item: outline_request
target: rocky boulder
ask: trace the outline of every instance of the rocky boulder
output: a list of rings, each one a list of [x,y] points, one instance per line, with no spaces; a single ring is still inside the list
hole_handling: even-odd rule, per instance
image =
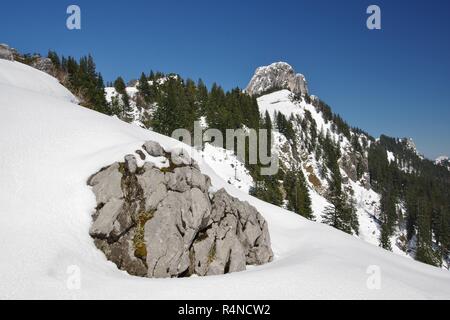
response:
[[[214,194],[210,193],[211,183],[209,177],[201,173],[196,163],[186,154],[177,154],[174,162],[168,153],[158,143],[150,141],[144,144],[142,148],[151,157],[168,157],[169,167],[159,168],[149,161],[138,167],[135,154],[126,155],[123,162],[119,162],[102,169],[88,180],[96,197],[97,203],[90,232],[97,247],[102,250],[108,259],[131,275],[150,277],[183,277],[195,274],[200,276],[221,274],[245,270],[247,265],[260,265],[271,261],[273,257],[267,223],[254,207],[231,196],[223,189]],[[137,150],[136,154],[142,159],[143,150]]]

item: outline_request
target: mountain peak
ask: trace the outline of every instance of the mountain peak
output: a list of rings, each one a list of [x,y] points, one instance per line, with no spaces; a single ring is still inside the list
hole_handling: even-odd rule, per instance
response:
[[[308,93],[307,82],[303,74],[296,74],[292,66],[285,62],[276,62],[266,66],[262,66],[257,68],[245,91],[251,95],[258,95],[265,92],[276,89],[287,89],[298,95],[307,95]]]

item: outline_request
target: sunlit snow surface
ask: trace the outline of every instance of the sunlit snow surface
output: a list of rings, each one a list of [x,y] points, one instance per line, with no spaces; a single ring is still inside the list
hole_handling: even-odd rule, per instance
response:
[[[133,152],[147,140],[157,140],[168,150],[177,145],[177,141],[73,104],[73,96],[53,79],[43,73],[17,63],[0,60],[0,295],[1,299],[22,298],[77,298],[210,299],[333,298],[337,299],[354,298],[362,299],[371,298],[450,298],[450,273],[393,254],[321,224],[305,220],[297,215],[255,199],[226,182],[194,151],[203,172],[211,177],[214,188],[224,187],[231,194],[249,202],[259,210],[268,222],[275,258],[273,262],[244,272],[221,276],[174,279],[145,279],[131,276],[117,269],[94,245],[88,233],[96,201],[86,182],[89,176],[104,166],[122,159],[125,154]],[[370,265],[379,266],[381,271],[381,289],[370,290],[366,284],[369,276],[366,272]],[[77,289],[67,285],[70,275],[68,266],[77,266],[81,273],[81,288]]]

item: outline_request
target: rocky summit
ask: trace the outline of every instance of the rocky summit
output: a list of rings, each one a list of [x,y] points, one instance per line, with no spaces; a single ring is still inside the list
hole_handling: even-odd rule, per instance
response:
[[[254,207],[231,196],[223,189],[213,193],[209,192],[211,184],[209,177],[201,173],[197,164],[186,153],[169,154],[157,142],[149,141],[142,146],[142,150],[136,150],[141,166],[134,154],[126,155],[123,162],[118,162],[102,169],[88,180],[96,197],[97,204],[89,234],[94,238],[96,246],[104,252],[107,258],[129,274],[146,277],[177,277],[215,275],[246,270],[246,265],[260,265],[271,261],[273,256],[267,224],[264,219]],[[146,160],[146,157],[153,160],[164,158],[162,166]]]
[[[305,77],[301,74],[296,74],[293,68],[288,64],[284,62],[277,62],[270,65],[257,68],[253,77],[252,78],[245,91],[249,94],[254,96],[269,92],[270,91],[285,89],[289,90],[293,93],[300,96],[308,95],[307,83]]]

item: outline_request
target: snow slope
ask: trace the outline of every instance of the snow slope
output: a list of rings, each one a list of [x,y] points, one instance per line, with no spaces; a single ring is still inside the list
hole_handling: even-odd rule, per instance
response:
[[[66,100],[72,102],[78,102],[74,95],[61,85],[60,86],[58,80],[43,72],[35,69],[34,68],[32,73],[29,66],[19,63],[12,63],[9,61],[0,59],[0,84],[23,89],[32,92]]]
[[[215,299],[334,298],[338,299],[355,298],[450,299],[450,274],[436,268],[400,257],[321,224],[308,221],[294,214],[256,199],[230,185],[218,176],[196,152],[192,151],[203,172],[210,175],[214,188],[224,187],[231,194],[249,202],[259,210],[268,221],[275,257],[273,262],[265,266],[253,267],[244,272],[221,276],[174,279],[146,279],[133,277],[117,269],[94,245],[88,233],[93,210],[96,204],[94,196],[85,181],[92,173],[134,151],[146,140],[157,140],[168,149],[177,146],[177,141],[78,106],[72,103],[74,97],[58,83],[49,79],[47,75],[18,63],[0,60],[0,177],[0,298],[78,298]],[[381,288],[377,290],[367,286],[370,267],[376,265],[381,272]],[[67,285],[71,270],[70,265],[80,269],[81,285],[79,289]]]

